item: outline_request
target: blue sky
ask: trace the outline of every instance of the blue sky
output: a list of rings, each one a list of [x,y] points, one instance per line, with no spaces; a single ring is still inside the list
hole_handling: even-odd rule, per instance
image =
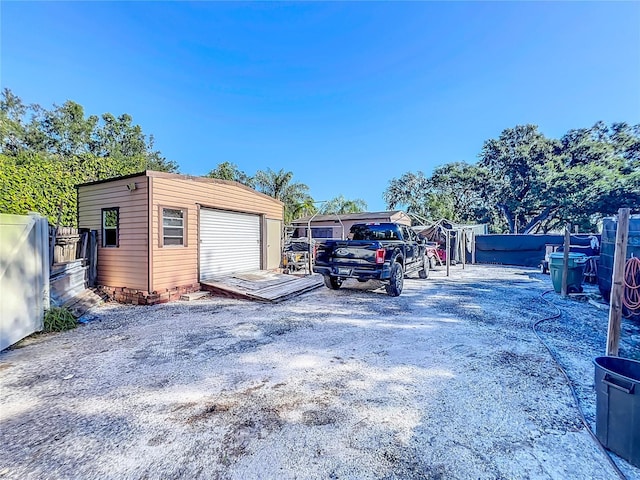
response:
[[[306,183],[316,201],[339,196],[364,199],[371,210],[385,209],[382,194],[391,179],[411,170],[430,173],[435,166],[454,161],[475,162],[485,140],[497,137],[503,129],[526,123],[537,124],[545,135],[557,138],[571,128],[589,127],[597,121],[640,123],[640,2],[553,2],[347,3],[19,2],[1,2],[1,84],[29,103],[38,103],[48,108],[69,99],[84,105],[87,114],[129,113],[147,134],[154,134],[157,148],[168,158],[179,162],[181,173],[203,175],[223,161],[233,162],[250,175],[259,169],[291,170],[296,181]]]

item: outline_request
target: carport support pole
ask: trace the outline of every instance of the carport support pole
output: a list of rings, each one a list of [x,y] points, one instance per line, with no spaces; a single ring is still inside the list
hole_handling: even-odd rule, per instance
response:
[[[320,211],[319,207],[318,210],[309,218],[307,226],[307,232],[309,241],[308,258],[308,270],[309,268],[308,274],[313,276],[313,265],[314,261],[313,257],[314,251],[313,239],[311,223],[313,219],[317,216]],[[327,202],[325,201],[317,201],[313,204],[317,203],[322,204]],[[343,226],[343,232],[344,230],[344,224]]]
[[[476,261],[476,257],[475,240],[475,232],[473,229],[471,232],[471,257],[472,265],[475,265]]]
[[[466,264],[466,236],[467,238],[466,230],[462,229],[461,232],[461,241],[462,267],[464,271]]]
[[[569,266],[568,267],[570,244],[570,226],[568,223],[565,227],[564,240],[564,248],[562,278],[561,289],[561,293],[562,297],[567,297],[568,270]]]
[[[450,273],[450,230],[447,229],[446,232],[446,276],[449,277]]]
[[[618,213],[618,217],[612,279],[612,288],[610,296],[610,304],[608,330],[606,352],[606,356],[618,356],[621,327],[622,307],[622,300],[624,289],[624,270],[626,258],[629,224],[630,208],[621,208]]]

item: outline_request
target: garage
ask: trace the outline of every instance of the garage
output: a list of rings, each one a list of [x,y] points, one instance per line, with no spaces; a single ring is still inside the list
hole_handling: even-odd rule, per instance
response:
[[[227,274],[259,270],[261,265],[261,241],[260,216],[256,215],[205,208],[200,208],[200,229],[199,234],[200,242],[199,263],[201,280]]]
[[[136,304],[153,304],[177,299],[186,293],[200,291],[201,280],[258,270],[274,271],[279,268],[282,249],[282,231],[284,204],[278,200],[237,182],[213,178],[188,176],[163,172],[147,171],[141,173],[78,186],[78,226],[97,231],[98,242],[97,283],[105,294]]]
[[[237,182],[215,178],[199,177],[147,170],[139,173],[78,186],[78,225],[89,230],[96,230],[98,239],[97,284],[107,296],[120,297],[121,301],[147,305],[174,300],[187,293],[201,290],[200,280],[258,270],[274,271],[279,268],[282,249],[282,223],[284,215],[284,203]],[[112,224],[105,223],[108,214]]]

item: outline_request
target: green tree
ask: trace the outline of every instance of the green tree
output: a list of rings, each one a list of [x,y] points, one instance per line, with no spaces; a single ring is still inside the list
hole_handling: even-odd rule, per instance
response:
[[[430,206],[432,201],[429,181],[422,171],[416,173],[410,172],[404,173],[401,177],[392,179],[383,194],[383,198],[385,201],[388,209],[392,210],[400,208],[404,210],[408,213],[414,213],[430,219]]]
[[[367,203],[362,199],[347,200],[343,195],[339,195],[323,204],[320,210],[322,214],[342,214],[364,212],[367,208]]]
[[[314,214],[318,212],[318,208],[316,206],[316,202],[311,197],[307,197],[302,201],[294,204],[291,208],[291,220],[302,217],[307,217]]]
[[[483,167],[462,162],[453,162],[435,168],[432,175],[428,180],[431,194],[431,212],[433,218],[445,218],[457,223],[472,222],[493,223],[495,219],[492,214],[491,205],[487,203],[485,188],[489,182],[488,173]]]
[[[615,214],[620,207],[629,207],[640,212],[640,125],[632,126],[625,123],[614,123],[609,127],[600,121],[590,128],[569,130],[560,140],[546,138],[535,125],[520,125],[503,131],[498,138],[485,141],[477,165],[471,165],[459,162],[446,164],[436,168],[431,177],[426,178],[422,172],[405,174],[398,179],[393,179],[384,194],[389,209],[404,205],[407,211],[431,218],[443,217],[458,222],[476,222],[489,223],[493,231],[503,231],[523,233],[545,232],[568,223],[579,226],[582,231],[594,231],[598,222],[603,216]]]
[[[291,219],[295,219],[306,216],[310,216],[318,212],[316,205],[316,203],[312,197],[308,196],[301,201],[294,204],[291,208]]]
[[[461,162],[442,165],[436,168],[431,177],[427,177],[421,172],[407,172],[399,178],[391,180],[383,195],[389,209],[402,208],[409,213],[416,214],[426,219],[438,220],[444,218],[456,222],[473,221],[479,216],[484,217],[487,211],[481,188],[485,172],[477,167]]]
[[[487,171],[485,190],[487,202],[500,213],[507,225],[509,233],[531,233],[540,227],[541,223],[552,217],[559,208],[550,192],[548,180],[553,171],[557,142],[547,138],[539,132],[536,125],[521,125],[503,131],[498,139],[490,139],[484,143],[480,156],[479,166]]]
[[[425,177],[422,172],[413,173],[409,172],[397,179],[393,178],[383,196],[387,203],[387,208],[392,209],[400,207],[423,218],[435,221],[443,218],[458,223],[470,222],[495,223],[496,219],[493,210],[486,200],[485,189],[487,172],[483,168],[463,162],[453,162],[436,167],[430,177]]]
[[[254,188],[255,184],[254,179],[238,168],[236,164],[229,162],[222,162],[214,169],[209,172],[206,176],[212,178],[216,178],[226,180],[235,181],[250,187]]]
[[[179,173],[179,166],[177,162],[173,160],[169,160],[162,155],[160,151],[155,149],[155,137],[150,133],[147,143],[147,150],[143,155],[146,169],[151,170],[168,172],[173,173]]]
[[[632,127],[624,123],[613,124],[609,129],[602,121],[589,128],[571,130],[561,138],[554,167],[548,170],[552,173],[548,180],[551,196],[556,201],[557,211],[544,228],[553,228],[566,223],[577,224],[582,231],[592,231],[603,216],[615,214],[620,207],[640,208],[640,126]]]
[[[282,169],[276,172],[268,168],[266,171],[258,170],[255,175],[254,179],[257,190],[283,202],[285,206],[285,222],[289,223],[294,217],[294,212],[298,211],[300,205],[308,202],[310,198],[308,186],[302,183],[292,182],[293,177],[293,173]]]
[[[82,106],[72,101],[67,101],[61,106],[57,106],[52,110],[43,112],[40,122],[40,128],[44,134],[45,145],[35,145],[36,149],[64,157],[75,156],[80,156],[91,153],[92,138],[98,123],[98,117],[94,115],[85,118],[84,110]]]
[[[155,149],[153,136],[146,137],[139,125],[134,125],[130,116],[126,114],[116,117],[110,114],[86,117],[82,106],[70,100],[49,111],[36,105],[27,105],[8,89],[4,89],[0,97],[0,212],[22,214],[32,211],[37,211],[48,217],[50,222],[57,222],[58,217],[64,225],[76,225],[76,184],[140,172],[146,169],[169,171],[177,171],[177,163],[167,160]]]
[[[48,154],[60,158],[68,158],[74,156],[82,159],[94,156],[102,158],[128,159],[135,158],[144,160],[143,169],[148,169],[175,172],[179,169],[176,162],[167,160],[154,146],[154,137],[145,135],[139,125],[135,125],[131,116],[125,113],[117,117],[107,112],[100,117],[95,115],[85,116],[84,107],[70,100],[60,106],[56,106],[51,110],[47,110],[37,105],[25,105],[20,98],[5,88],[0,97],[0,147],[2,153],[14,156],[21,152],[32,152]]]
[[[101,117],[102,121],[94,130],[89,144],[91,152],[99,157],[124,158],[135,158],[144,157],[147,169],[174,172],[178,171],[178,164],[168,160],[154,147],[155,139],[153,135],[145,136],[140,125],[133,124],[133,118],[127,114],[123,114],[117,117],[109,113],[105,113]]]
[[[0,137],[2,140],[1,150],[12,154],[16,154],[24,149],[26,133],[26,128],[23,123],[27,110],[27,106],[23,103],[21,99],[11,92],[8,88],[4,88],[0,97]]]
[[[106,113],[102,115],[102,124],[94,129],[93,137],[89,143],[93,154],[102,157],[112,157],[116,158],[143,155],[147,152],[147,142],[140,126],[132,124],[132,117],[127,114],[123,114],[117,117],[110,113]]]

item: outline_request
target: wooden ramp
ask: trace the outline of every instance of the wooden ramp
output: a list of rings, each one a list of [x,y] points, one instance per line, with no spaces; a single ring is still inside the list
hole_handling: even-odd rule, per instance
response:
[[[243,298],[268,302],[278,302],[319,287],[323,285],[323,279],[321,275],[300,276],[282,274],[266,271],[256,271],[216,277],[200,281],[201,287],[214,293],[237,298]]]
[[[87,272],[89,268],[83,258],[59,263],[55,263],[51,266],[49,283],[50,285],[50,296],[52,305],[60,306],[69,309],[72,314],[78,319],[94,306],[102,304],[106,298],[100,295],[96,289],[87,288]]]
[[[86,289],[70,299],[61,306],[68,308],[75,317],[79,318],[96,305],[100,305],[105,302],[105,298],[95,289]]]

